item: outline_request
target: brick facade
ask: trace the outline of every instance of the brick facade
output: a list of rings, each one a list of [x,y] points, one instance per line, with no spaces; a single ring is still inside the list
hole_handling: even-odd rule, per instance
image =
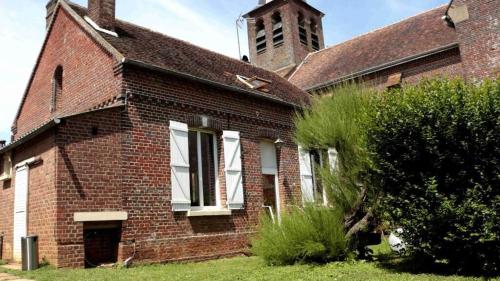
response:
[[[497,78],[500,74],[500,22],[499,18],[500,12],[500,6],[497,0],[454,0],[450,9],[463,9],[464,17],[459,19],[454,23],[460,45],[460,49],[466,78],[472,81],[484,78]]]
[[[62,116],[87,109],[115,96],[119,93],[120,81],[115,75],[113,69],[115,62],[109,53],[105,52],[68,14],[64,9],[58,9],[57,19],[47,34],[43,49],[38,59],[34,73],[29,82],[28,88],[14,125],[14,140],[41,125],[49,119]],[[63,72],[63,93],[56,98],[56,110],[51,113],[52,89],[52,83],[57,66],[62,66]]]
[[[317,34],[319,37],[320,50],[324,48],[324,43],[322,21],[323,14],[298,0],[290,1],[275,0],[266,5],[266,6],[248,13],[247,18],[250,59],[252,63],[271,71],[276,71],[283,76],[287,76],[295,67],[299,65],[308,54],[313,51],[312,47],[311,28],[311,21],[317,22]],[[275,47],[273,44],[273,29],[272,16],[278,11],[282,18],[284,39],[282,44]],[[258,53],[256,46],[256,23],[260,21],[264,22],[266,37],[266,43],[267,47],[265,52]],[[304,17],[305,27],[307,34],[307,46],[300,42],[298,18],[300,12]]]
[[[83,267],[92,260],[116,259],[121,262],[132,256],[137,263],[212,259],[247,253],[249,242],[263,210],[264,196],[260,154],[260,141],[282,139],[284,145],[277,151],[280,205],[282,209],[301,200],[298,149],[293,140],[293,118],[297,103],[308,95],[276,75],[208,52],[186,62],[181,71],[199,71],[196,79],[188,75],[180,75],[172,70],[176,65],[168,60],[160,60],[154,55],[145,59],[157,60],[148,67],[129,63],[115,55],[118,51],[84,27],[83,9],[75,17],[70,8],[49,9],[54,18],[13,128],[14,140],[21,141],[56,117],[63,121],[11,149],[14,165],[32,157],[39,157],[39,161],[29,167],[28,234],[38,234],[40,256],[57,267]],[[245,204],[243,210],[234,210],[226,216],[187,217],[186,212],[172,212],[169,122],[174,121],[196,125],[200,114],[210,119],[209,130],[215,134],[218,148],[217,155],[222,207],[227,207],[222,130],[238,131],[241,135],[242,167]],[[389,76],[401,72],[401,81],[412,83],[424,77],[491,74],[491,70],[483,70],[479,65],[499,66],[496,46],[490,44],[487,30],[498,28],[490,13],[476,20],[493,1],[467,1],[475,3],[469,7],[470,19],[456,26],[461,41],[445,50],[365,75],[361,80],[377,87],[385,87]],[[254,19],[263,18],[267,34],[272,34],[271,15],[279,9],[284,25],[284,44],[274,49],[271,36],[267,36],[267,52],[256,55],[253,21],[249,20],[250,45],[252,61],[264,67],[285,73],[299,64],[310,51],[300,43],[296,16],[299,10],[304,13],[309,45],[311,47],[310,19],[314,18],[319,26],[320,48],[324,48],[320,12],[298,0],[282,2],[276,0],[248,14]],[[4,234],[3,258],[12,259],[15,172],[11,180],[3,181],[0,186],[0,212],[0,234]],[[127,212],[128,220],[108,222],[98,225],[75,221],[74,214],[78,212],[118,212]],[[273,80],[266,91],[258,93],[243,90],[234,77],[241,72],[249,78],[253,75]],[[185,44],[156,34],[143,34],[144,30],[116,21],[126,31],[138,36],[155,36],[161,42],[156,54],[169,59],[170,52],[163,54],[164,43]],[[56,97],[55,110],[51,111],[53,77],[57,66],[63,67],[62,94]],[[131,46],[143,46],[122,37],[115,38],[100,34],[130,55],[138,55]],[[230,66],[226,71],[204,69],[211,63],[200,59],[206,57]],[[474,45],[478,37],[487,41],[488,50]],[[102,249],[101,245],[118,243],[117,248]],[[87,239],[93,232],[102,233],[95,240]],[[194,47],[180,44],[174,52]],[[94,5],[108,4],[113,2],[96,0]],[[479,59],[478,50],[488,55]],[[220,80],[206,83],[209,78]],[[482,28],[482,21],[490,21]]]

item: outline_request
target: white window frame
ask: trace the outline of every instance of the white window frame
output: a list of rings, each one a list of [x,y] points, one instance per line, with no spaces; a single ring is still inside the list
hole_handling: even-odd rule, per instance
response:
[[[221,202],[221,194],[219,181],[219,177],[218,148],[216,133],[212,131],[208,130],[204,130],[196,128],[189,128],[188,132],[197,132],[197,148],[198,170],[198,177],[200,202],[200,206],[191,206],[191,210],[193,211],[216,210],[220,210],[222,205]],[[203,170],[201,156],[201,133],[211,134],[213,138],[214,160],[215,186],[216,198],[216,206],[204,206],[203,185]]]
[[[313,186],[314,190],[313,195],[315,202],[319,202],[318,198],[316,197],[320,194],[317,193],[319,185],[318,180],[317,169],[318,167],[315,160],[315,156],[313,153],[314,150],[309,150],[311,165],[313,181]],[[325,151],[320,149],[317,149],[316,151],[319,157],[319,167],[320,169],[324,168],[325,163],[324,162],[324,157],[323,153],[327,151]],[[325,206],[328,204],[325,187],[322,183],[321,190],[322,188],[322,190],[321,194],[323,202]]]
[[[275,191],[276,209],[276,213],[278,222],[281,223],[281,202],[280,193],[279,178],[278,163],[279,159],[278,158],[277,159],[278,155],[276,152],[276,168],[270,169],[266,169],[261,171],[262,175],[269,175],[274,176],[275,180]],[[275,150],[276,150],[276,146],[273,142],[265,140],[260,141],[263,143],[267,143],[272,144]],[[274,215],[272,212],[272,208],[269,206],[263,206],[264,208],[268,208],[271,210],[271,214],[274,222]]]

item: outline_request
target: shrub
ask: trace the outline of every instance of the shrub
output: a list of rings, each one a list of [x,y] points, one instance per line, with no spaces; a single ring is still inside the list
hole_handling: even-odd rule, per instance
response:
[[[258,234],[252,242],[252,249],[255,254],[262,257],[269,265],[288,265],[300,262],[316,262],[320,263],[345,259],[347,255],[347,243],[342,222],[342,217],[340,213],[328,208],[309,205],[304,207],[303,209],[293,208],[289,212],[282,215],[281,224],[275,223],[266,216],[262,219]]]
[[[343,212],[347,220],[346,233],[368,212],[371,206],[374,190],[369,176],[374,168],[367,146],[366,127],[370,97],[375,94],[372,90],[356,84],[346,84],[314,97],[312,101],[312,106],[299,114],[295,120],[296,129],[295,136],[296,142],[306,149],[313,149],[326,150],[330,148],[337,148],[339,160],[337,169],[333,173],[329,167],[325,167],[318,172],[323,186],[327,193],[328,201],[336,208]]]
[[[394,222],[405,230],[403,236],[409,247],[410,252],[418,256],[446,263],[460,271],[476,271],[498,273],[500,266],[500,220],[498,216],[500,209],[500,80],[485,82],[479,85],[467,85],[463,81],[429,80],[415,86],[409,86],[380,95],[372,105],[372,126],[368,127],[368,141],[379,170],[377,178],[385,194],[383,202],[385,212]]]

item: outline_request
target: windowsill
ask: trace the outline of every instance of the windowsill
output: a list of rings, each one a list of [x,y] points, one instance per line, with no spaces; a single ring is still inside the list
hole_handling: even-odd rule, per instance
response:
[[[13,178],[9,175],[3,175],[1,176],[0,177],[0,182],[3,181],[11,180]]]
[[[215,216],[230,216],[231,214],[231,210],[227,209],[192,209],[187,212],[187,216],[190,217],[196,217]]]

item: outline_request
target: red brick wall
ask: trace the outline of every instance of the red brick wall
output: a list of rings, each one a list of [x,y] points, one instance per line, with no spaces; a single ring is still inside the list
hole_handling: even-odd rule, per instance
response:
[[[144,261],[169,261],[189,259],[196,260],[231,255],[247,251],[248,234],[253,232],[263,205],[262,187],[258,128],[263,127],[276,130],[286,144],[281,153],[281,166],[280,189],[283,201],[292,202],[291,197],[300,198],[300,186],[297,147],[292,141],[291,120],[294,110],[243,96],[239,93],[230,92],[208,88],[207,86],[152,73],[143,73],[135,69],[125,69],[125,87],[133,96],[130,101],[127,119],[122,119],[123,137],[123,195],[124,209],[129,212],[129,220],[124,223],[122,238],[122,259],[132,255],[132,240],[137,242],[138,258]],[[169,132],[168,125],[170,120],[187,122],[188,117],[197,114],[204,114],[223,124],[223,129],[240,131],[243,163],[243,181],[245,192],[245,210],[233,211],[233,215],[228,217],[211,217],[189,218],[183,213],[171,213]],[[222,132],[218,131],[218,136],[220,186],[223,206],[225,203],[225,192],[223,148],[220,138]]]
[[[458,47],[450,50],[421,59],[383,70],[363,77],[362,80],[369,85],[383,89],[385,87],[390,75],[397,73],[402,73],[402,83],[408,83],[412,84],[417,83],[424,78],[439,77],[454,78],[463,76],[463,66],[460,51]]]
[[[84,267],[83,245],[83,223],[74,221],[74,212],[122,211],[122,176],[120,168],[121,156],[120,146],[121,141],[120,124],[120,116],[122,108],[116,108],[90,114],[85,114],[67,119],[64,124],[60,126],[57,135],[57,216],[58,220],[55,234],[60,252],[57,266],[62,267],[75,266]]]
[[[500,76],[500,6],[497,0],[455,0],[453,4],[455,6],[467,5],[469,15],[469,19],[455,24],[464,66],[466,77],[472,81],[488,77],[494,78]]]
[[[40,259],[44,258],[51,263],[57,262],[57,249],[55,241],[54,232],[56,216],[55,207],[55,160],[54,137],[53,132],[48,132],[13,151],[13,165],[33,157],[40,157],[41,161],[29,167],[28,200],[28,235],[39,235],[39,253]],[[12,180],[9,184],[4,186],[9,188],[0,188],[0,203],[2,215],[0,217],[0,233],[5,233],[3,259],[12,259],[13,227],[13,214],[15,182],[15,172],[14,170]]]
[[[314,18],[318,25],[318,29],[317,33],[320,41],[320,47],[324,49],[324,41],[322,29],[322,20],[320,16],[307,9],[293,1],[289,1],[281,4],[282,1],[275,1],[275,3],[270,3],[267,8],[263,9],[251,14],[252,19],[248,19],[248,31],[250,58],[252,63],[267,70],[275,71],[286,67],[299,65],[309,52],[313,51],[311,42],[310,19]],[[281,13],[283,24],[284,41],[283,45],[275,48],[273,45],[273,33],[272,16],[277,10]],[[265,24],[267,47],[266,51],[257,55],[256,46],[256,20],[263,19]],[[299,35],[298,18],[299,10],[304,16],[308,38],[308,47],[300,43]],[[285,71],[286,75],[291,69]]]
[[[119,80],[114,76],[113,71],[114,60],[111,56],[106,54],[73,20],[63,9],[59,9],[54,25],[48,35],[48,39],[41,54],[33,79],[29,87],[27,95],[20,114],[16,121],[17,129],[16,138],[37,127],[51,118],[88,109],[119,93]],[[52,79],[58,65],[63,66],[63,94],[58,98],[57,111],[51,113]]]

